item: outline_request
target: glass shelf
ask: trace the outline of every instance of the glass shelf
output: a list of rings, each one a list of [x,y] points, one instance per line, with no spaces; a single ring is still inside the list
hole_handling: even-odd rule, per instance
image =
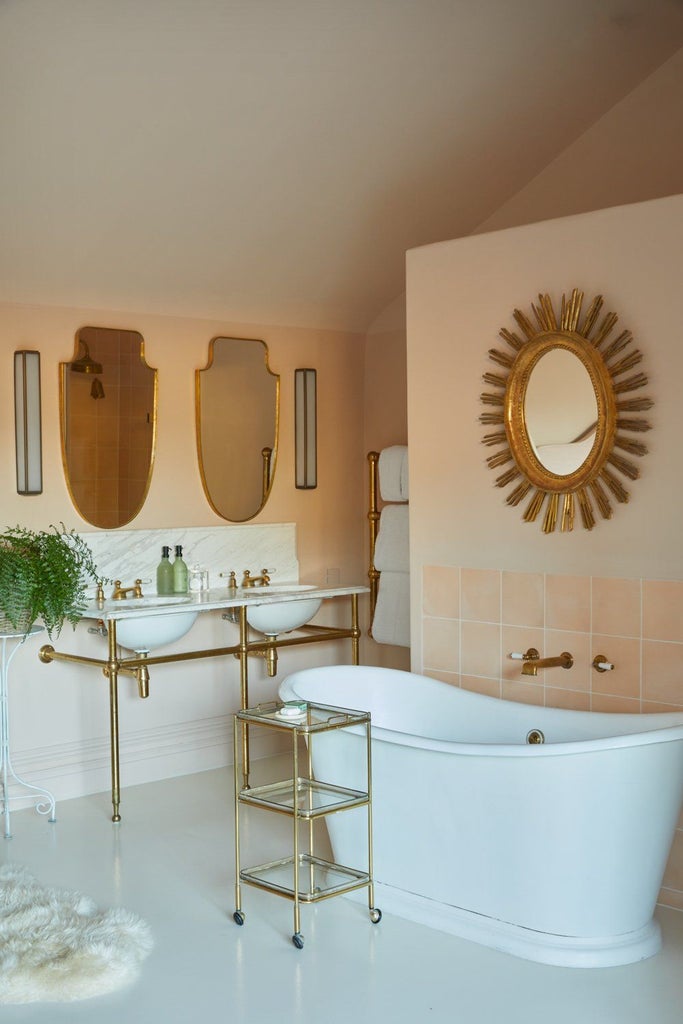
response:
[[[296,791],[296,812],[299,817],[306,820],[354,807],[365,806],[368,802],[368,793],[333,785],[306,778],[297,778],[295,791],[295,780],[291,779],[240,791],[239,798],[242,803],[258,806],[290,815],[294,814]]]
[[[300,716],[286,717],[281,714],[282,702],[272,701],[236,713],[237,721],[290,730],[298,730],[305,734],[341,728],[347,728],[352,725],[369,723],[370,719],[369,713],[314,703],[307,703],[305,712]]]
[[[305,903],[310,903],[366,886],[370,883],[370,874],[325,861],[308,854],[299,854],[298,901]],[[240,880],[256,887],[291,898],[295,897],[294,878],[295,857],[289,857],[246,869],[240,871]]]

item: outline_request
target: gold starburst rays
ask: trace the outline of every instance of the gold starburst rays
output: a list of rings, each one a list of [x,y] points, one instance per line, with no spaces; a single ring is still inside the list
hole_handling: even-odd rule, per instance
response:
[[[488,350],[497,371],[484,373],[483,381],[490,389],[481,394],[481,401],[487,408],[480,416],[481,423],[494,429],[483,437],[484,446],[499,449],[485,460],[490,469],[501,470],[494,483],[501,488],[514,485],[505,502],[514,507],[528,499],[522,518],[527,522],[535,522],[543,510],[542,529],[546,534],[555,531],[559,519],[560,530],[572,530],[577,509],[584,527],[590,530],[596,523],[596,510],[603,519],[612,518],[612,499],[625,504],[630,496],[620,477],[636,480],[640,472],[634,459],[648,454],[646,444],[630,435],[644,433],[651,428],[648,420],[639,415],[654,406],[652,399],[631,395],[648,384],[648,377],[637,369],[643,358],[629,330],[613,333],[619,317],[614,312],[601,315],[603,296],[596,296],[582,315],[584,293],[574,288],[569,297],[562,296],[559,320],[548,293],[538,295],[538,305],[531,304],[533,320],[518,308],[513,311],[518,331],[501,328],[500,335],[507,348]],[[526,393],[533,370],[543,356],[555,350],[567,351],[582,363],[593,389],[596,409],[594,440],[588,453],[579,466],[566,473],[554,472],[541,462],[527,426]],[[551,404],[565,399],[560,385],[557,395],[546,396]]]

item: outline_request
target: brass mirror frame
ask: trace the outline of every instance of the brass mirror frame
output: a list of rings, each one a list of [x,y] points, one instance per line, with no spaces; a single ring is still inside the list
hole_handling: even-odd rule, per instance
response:
[[[262,339],[250,338],[226,335],[219,335],[210,339],[206,366],[195,370],[195,431],[199,473],[205,497],[212,510],[220,517],[228,522],[241,523],[248,522],[257,516],[264,508],[270,495],[273,485],[279,447],[280,403],[280,376],[271,369],[269,361],[270,354],[267,343]],[[202,438],[201,409],[201,375],[210,370],[214,363],[215,346],[218,341],[246,341],[262,345],[265,371],[274,378],[275,388],[274,446],[262,448],[261,453],[262,464],[261,468],[262,480],[261,500],[259,506],[249,515],[238,519],[232,518],[219,508],[211,494],[209,484],[206,477]]]
[[[133,329],[104,327],[87,324],[76,330],[74,354],[70,361],[59,361],[59,396],[60,442],[63,469],[67,490],[71,501],[80,516],[91,525],[99,529],[118,529],[126,526],[138,516],[144,506],[150,489],[155,462],[157,443],[158,387],[158,368],[150,366],[146,360],[144,336],[138,331]],[[140,489],[139,500],[134,509],[130,510],[124,515],[119,515],[116,524],[108,525],[93,521],[93,515],[85,512],[76,496],[76,489],[71,478],[67,440],[68,430],[66,400],[67,392],[67,375],[75,364],[81,363],[81,371],[90,376],[95,375],[94,385],[99,385],[98,393],[91,392],[93,398],[103,398],[104,394],[98,375],[102,373],[102,366],[91,359],[87,343],[81,339],[81,332],[97,330],[134,335],[139,339],[139,362],[146,369],[152,372],[152,411],[151,422],[147,419],[151,429],[149,461],[144,487]]]
[[[649,451],[642,442],[627,436],[631,433],[642,433],[652,429],[648,420],[627,414],[649,410],[654,404],[650,398],[624,397],[648,384],[648,378],[643,372],[624,376],[642,361],[642,352],[632,347],[633,337],[628,329],[611,338],[618,316],[608,312],[597,325],[604,298],[598,294],[581,318],[584,293],[575,288],[569,298],[562,296],[559,323],[548,293],[538,295],[538,305],[531,305],[536,324],[518,308],[512,312],[522,335],[502,328],[499,335],[513,351],[489,349],[489,358],[507,372],[485,373],[482,380],[496,391],[481,393],[481,403],[497,409],[480,414],[481,424],[501,426],[505,429],[484,435],[482,444],[501,449],[486,460],[490,470],[512,463],[494,482],[500,488],[516,484],[505,502],[515,507],[532,492],[522,520],[534,523],[546,504],[542,525],[543,533],[554,532],[559,517],[561,531],[572,531],[577,503],[583,525],[589,531],[596,523],[593,500],[604,520],[613,516],[608,491],[620,503],[628,502],[629,494],[614,469],[633,481],[641,475],[635,463],[614,450],[619,449],[639,458]],[[591,380],[597,407],[595,441],[584,463],[567,475],[557,475],[543,466],[536,454],[528,432],[525,413],[525,398],[532,370],[543,356],[556,349],[566,349],[580,360]]]

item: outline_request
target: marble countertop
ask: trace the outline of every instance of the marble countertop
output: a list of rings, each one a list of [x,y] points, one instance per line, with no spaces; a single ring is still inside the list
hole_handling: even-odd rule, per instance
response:
[[[166,615],[186,612],[190,610],[200,612],[229,609],[243,606],[270,604],[315,598],[328,599],[369,592],[369,587],[364,585],[312,586],[305,589],[303,584],[291,582],[291,591],[285,583],[272,587],[238,588],[235,592],[222,587],[180,596],[170,595],[166,598],[155,594],[144,595],[141,599],[129,598],[122,600],[106,599],[103,604],[93,599],[82,615],[87,619],[119,620],[151,615]]]

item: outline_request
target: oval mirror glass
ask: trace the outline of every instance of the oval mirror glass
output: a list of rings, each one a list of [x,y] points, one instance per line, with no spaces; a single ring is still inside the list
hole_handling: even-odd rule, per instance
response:
[[[544,468],[557,475],[568,475],[579,469],[589,455],[595,440],[598,412],[594,388],[590,377],[582,361],[569,350],[555,349],[546,352],[539,358],[530,374],[524,401],[524,408],[527,430],[535,455]]]
[[[243,522],[252,518],[264,507],[273,483],[277,451],[279,404],[279,375],[273,373],[268,366],[268,348],[262,340],[217,337],[210,342],[207,368],[196,371],[196,410],[198,454],[201,478],[207,499],[218,516],[233,522]]]
[[[96,327],[85,327],[78,330],[73,358],[60,364],[60,422],[63,461],[68,489],[77,511],[87,522],[104,529],[121,527],[131,521],[141,510],[149,488],[154,455],[156,426],[157,371],[145,363],[143,338],[138,332]]]

